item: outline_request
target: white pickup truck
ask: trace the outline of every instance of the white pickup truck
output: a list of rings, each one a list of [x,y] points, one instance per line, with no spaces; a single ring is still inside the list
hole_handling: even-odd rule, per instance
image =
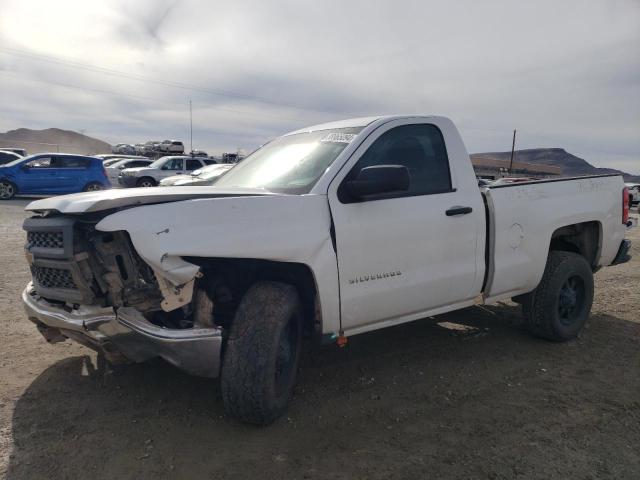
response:
[[[344,344],[349,336],[478,304],[488,304],[510,298],[521,304],[531,333],[556,342],[576,338],[588,318],[593,296],[593,275],[599,268],[628,261],[629,241],[624,239],[629,210],[628,197],[620,175],[534,181],[480,189],[462,139],[451,120],[437,116],[392,116],[348,120],[297,130],[265,144],[210,187],[180,187],[100,191],[38,200],[26,207],[35,214],[25,221],[26,249],[33,279],[22,294],[27,314],[50,343],[72,338],[99,351],[109,361],[144,361],[158,356],[192,374],[220,378],[225,408],[230,415],[258,424],[268,424],[284,412],[294,383],[303,335]]]

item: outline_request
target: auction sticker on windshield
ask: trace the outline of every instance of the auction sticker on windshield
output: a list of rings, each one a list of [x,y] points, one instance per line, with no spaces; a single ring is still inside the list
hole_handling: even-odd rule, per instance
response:
[[[326,135],[320,139],[321,142],[336,143],[350,143],[356,136],[356,134],[343,133],[337,132],[333,132],[335,133],[330,133]]]

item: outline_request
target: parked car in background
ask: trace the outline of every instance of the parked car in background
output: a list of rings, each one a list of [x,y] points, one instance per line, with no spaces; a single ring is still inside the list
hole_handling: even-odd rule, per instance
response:
[[[190,152],[189,153],[190,156],[195,157],[209,157],[209,155],[204,151],[195,149]]]
[[[630,204],[635,205],[639,203],[640,203],[640,184],[632,183],[625,183],[625,186],[628,188]]]
[[[201,168],[207,164],[205,159],[188,157],[189,156],[165,156],[151,163],[148,167],[130,168],[124,169],[118,177],[118,182],[120,186],[127,187],[149,187],[156,186],[162,179],[173,175],[190,173]]]
[[[2,147],[1,149],[0,147],[0,151],[6,151],[14,153],[19,155],[23,157],[27,156],[27,152],[26,150],[22,148],[12,147]]]
[[[22,156],[18,154],[11,151],[1,151],[0,149],[0,165],[6,164],[21,158],[23,158]]]
[[[193,186],[212,185],[223,175],[235,165],[231,164],[213,164],[194,171],[188,175],[176,175],[165,178],[160,181],[160,186]]]
[[[167,153],[175,153],[180,154],[184,153],[184,146],[181,141],[173,140],[166,140],[161,143],[159,148],[160,152]]]
[[[103,164],[111,185],[114,186],[119,186],[118,177],[122,171],[127,168],[148,167],[153,161],[145,157],[141,158],[112,159],[107,161]]]
[[[11,199],[17,194],[33,194],[44,195],[74,193],[84,191],[93,191],[108,188],[110,184],[101,160],[95,157],[68,154],[52,153],[43,153],[22,157],[0,167],[0,199]]]
[[[135,155],[136,154],[136,150],[134,146],[130,144],[117,144],[116,146],[112,147],[112,153],[117,154],[131,155]]]
[[[236,153],[223,153],[221,157],[222,163],[237,163],[244,159],[245,157],[244,155]]]
[[[146,141],[144,145],[142,150],[142,154],[145,155],[150,155],[156,152],[157,150],[156,145],[158,145],[161,143],[158,141]]]
[[[144,144],[140,143],[138,143],[134,145],[135,151],[137,155],[142,155],[144,151]]]

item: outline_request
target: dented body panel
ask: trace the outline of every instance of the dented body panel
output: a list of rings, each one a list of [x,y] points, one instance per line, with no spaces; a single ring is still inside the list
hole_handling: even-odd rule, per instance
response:
[[[193,280],[200,267],[184,260],[183,257],[223,258],[242,258],[301,263],[307,265],[313,272],[318,290],[325,333],[338,331],[338,302],[336,262],[330,236],[331,223],[326,196],[318,195],[289,196],[280,195],[264,197],[201,198],[167,204],[151,205],[121,211],[106,217],[95,226],[100,231],[127,231],[138,254],[155,270],[175,285],[183,285]]]

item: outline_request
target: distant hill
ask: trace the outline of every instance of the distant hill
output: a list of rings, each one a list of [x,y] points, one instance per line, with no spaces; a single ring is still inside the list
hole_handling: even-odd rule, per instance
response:
[[[640,176],[636,175],[632,175],[615,169],[595,167],[585,160],[574,155],[561,148],[541,148],[535,149],[516,150],[514,153],[514,161],[532,164],[557,166],[562,168],[563,176],[597,175],[600,174],[622,174],[626,182],[635,182],[640,183]],[[511,152],[488,152],[471,154],[472,159],[485,159],[505,161],[509,162]]]
[[[27,149],[28,154],[46,152],[59,152],[94,155],[99,154],[111,153],[111,146],[105,142],[82,134],[77,132],[55,128],[51,128],[42,130],[33,130],[25,128],[7,131],[6,133],[0,133],[0,147],[15,147]]]

